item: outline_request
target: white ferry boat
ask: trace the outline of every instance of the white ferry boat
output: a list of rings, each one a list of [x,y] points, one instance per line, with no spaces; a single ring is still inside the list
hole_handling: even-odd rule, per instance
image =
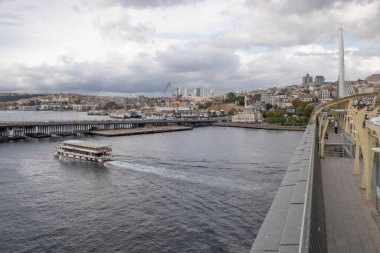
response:
[[[61,145],[57,149],[55,155],[60,157],[65,157],[82,160],[98,162],[105,162],[111,160],[111,156],[112,148],[109,146],[102,145],[85,141],[73,140],[69,140],[67,141],[63,141]]]

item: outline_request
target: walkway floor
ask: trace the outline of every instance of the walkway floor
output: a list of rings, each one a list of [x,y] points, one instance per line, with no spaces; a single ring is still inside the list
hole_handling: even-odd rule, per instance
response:
[[[332,144],[341,143],[341,133],[342,133],[340,129],[339,128],[338,133],[336,136],[334,132],[334,127],[330,124],[327,129],[328,136],[328,140],[325,142],[328,144]]]
[[[353,159],[338,157],[327,157],[321,160],[322,174],[326,216],[326,224],[328,248],[328,252],[343,252],[347,253],[352,252],[358,253],[363,252],[380,252],[380,230],[375,219],[380,219],[376,214],[375,205],[370,201],[365,201],[365,192],[359,188],[361,177],[352,175]]]

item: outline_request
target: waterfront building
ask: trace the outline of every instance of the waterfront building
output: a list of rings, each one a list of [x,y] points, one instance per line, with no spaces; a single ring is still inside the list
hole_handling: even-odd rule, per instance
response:
[[[73,107],[73,111],[82,111],[97,110],[95,109],[99,106],[98,105],[92,104],[73,104],[72,107]]]
[[[233,116],[232,117],[232,122],[237,123],[255,123],[262,122],[263,117],[262,116],[261,112],[253,105],[249,105],[247,104],[248,102],[247,96],[245,96],[245,106],[244,111]]]
[[[155,111],[160,115],[170,115],[174,113],[174,111],[177,111],[177,108],[171,107],[155,107]],[[179,108],[178,106],[178,112],[181,114],[187,114],[191,112],[191,109],[188,107],[184,107],[180,106]]]

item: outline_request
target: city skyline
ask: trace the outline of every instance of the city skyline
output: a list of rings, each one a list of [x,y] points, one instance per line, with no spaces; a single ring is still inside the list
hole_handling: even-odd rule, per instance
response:
[[[214,88],[222,92],[284,86],[301,83],[301,77],[308,73],[313,77],[320,75],[331,81],[338,80],[338,29],[340,25],[344,28],[346,60],[346,69],[349,79],[353,80],[366,77],[380,71],[379,25],[377,21],[380,15],[380,3],[375,1],[314,1],[308,2],[298,1],[291,5],[286,1],[200,1],[120,1],[116,0],[48,2],[38,1],[29,2],[19,1],[0,1],[0,35],[3,39],[0,48],[0,92],[50,92],[137,93],[150,94],[161,93],[165,84],[170,80],[181,86]]]

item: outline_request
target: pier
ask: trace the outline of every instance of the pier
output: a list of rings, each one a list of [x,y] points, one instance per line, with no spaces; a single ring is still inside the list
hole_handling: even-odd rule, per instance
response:
[[[111,135],[111,133],[122,135],[134,133],[137,134],[145,131],[150,133],[164,131],[165,126],[168,132],[174,130],[179,126],[188,128],[178,128],[178,130],[183,129],[188,129],[193,127],[208,126],[212,125],[216,120],[200,119],[174,119],[172,120],[123,120],[89,121],[58,121],[36,122],[14,122],[0,123],[0,141],[19,140],[29,138],[38,138],[59,137],[89,134],[100,134],[104,131],[104,135]],[[135,129],[145,129],[141,131]],[[154,131],[155,127],[157,131]]]

